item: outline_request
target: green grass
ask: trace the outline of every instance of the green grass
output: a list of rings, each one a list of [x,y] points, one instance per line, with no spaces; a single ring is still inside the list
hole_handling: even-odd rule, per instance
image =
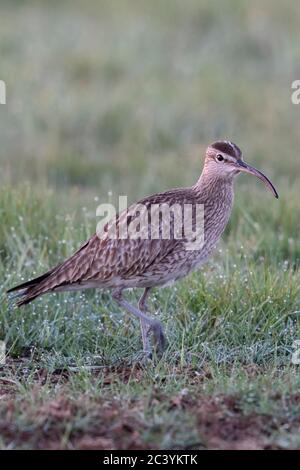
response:
[[[299,369],[291,362],[294,341],[300,339],[299,244],[300,221],[298,135],[298,107],[290,103],[291,82],[296,79],[300,55],[297,1],[229,1],[220,8],[220,1],[107,1],[2,2],[0,20],[1,77],[7,84],[7,106],[0,105],[0,168],[0,338],[7,343],[7,362],[0,374],[0,448],[25,448],[163,448],[300,448]],[[5,297],[6,288],[42,272],[74,252],[97,228],[96,208],[99,203],[126,193],[130,202],[152,192],[194,183],[200,173],[205,145],[220,137],[230,138],[243,148],[246,160],[267,172],[277,185],[281,198],[276,202],[258,181],[243,175],[236,184],[235,209],[215,257],[200,271],[170,288],[154,291],[149,304],[164,324],[169,344],[163,357],[146,366],[138,363],[141,346],[138,322],[121,312],[107,292],[49,295],[20,310],[14,310]],[[129,292],[127,296],[136,302],[140,292]]]

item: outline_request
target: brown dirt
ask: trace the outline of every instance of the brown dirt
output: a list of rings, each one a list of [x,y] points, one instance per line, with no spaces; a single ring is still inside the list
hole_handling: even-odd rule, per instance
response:
[[[145,449],[155,448],[155,444],[145,443],[142,435],[152,427],[143,417],[145,406],[144,398],[136,398],[123,402],[119,399],[105,395],[91,398],[85,394],[76,399],[69,397],[68,386],[68,374],[62,371],[50,376],[43,369],[36,372],[36,383],[32,389],[31,400],[15,404],[16,384],[13,380],[0,377],[0,405],[2,402],[2,410],[0,418],[0,435],[7,444],[13,442],[16,448],[25,447],[39,449],[104,449],[108,450]],[[201,448],[214,449],[255,450],[269,448],[269,435],[282,423],[275,422],[271,416],[255,414],[245,415],[240,407],[239,397],[223,395],[209,397],[201,394],[184,389],[173,396],[163,394],[159,388],[154,386],[151,396],[147,400],[147,407],[162,403],[171,412],[177,409],[190,414],[196,419],[196,425],[201,441]],[[126,383],[130,380],[141,381],[144,375],[142,367],[128,368],[102,369],[104,384],[110,385],[118,378]],[[55,397],[51,399],[41,399],[40,391],[45,383],[58,387]],[[200,384],[204,377],[191,371],[192,384]],[[25,425],[15,421],[15,416],[22,414],[25,418]],[[289,398],[295,403],[300,402],[300,394]],[[71,429],[66,438],[66,429]],[[250,370],[250,374],[256,373],[256,370]],[[282,398],[273,396],[275,400]],[[202,388],[197,386],[197,390]]]

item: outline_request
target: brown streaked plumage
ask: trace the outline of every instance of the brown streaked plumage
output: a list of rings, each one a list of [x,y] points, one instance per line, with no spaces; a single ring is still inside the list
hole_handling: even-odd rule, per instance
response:
[[[263,174],[243,161],[241,150],[230,141],[217,141],[207,148],[203,171],[197,183],[192,187],[174,189],[144,198],[138,202],[146,207],[147,218],[153,208],[165,204],[182,208],[188,203],[192,208],[201,203],[204,208],[204,233],[203,246],[193,250],[187,250],[187,237],[179,238],[175,236],[174,216],[171,217],[170,239],[164,239],[162,235],[164,217],[160,218],[159,233],[156,239],[142,237],[141,233],[150,235],[150,225],[146,218],[140,229],[140,235],[135,239],[110,238],[110,224],[106,225],[100,234],[95,234],[72,256],[43,275],[11,289],[8,293],[15,292],[19,299],[16,305],[21,306],[48,292],[58,292],[91,288],[112,288],[113,297],[121,306],[140,319],[144,351],[149,354],[151,349],[148,333],[152,330],[156,342],[161,351],[164,347],[165,339],[161,324],[147,315],[146,300],[152,287],[165,285],[183,277],[199,267],[208,259],[226,226],[231,212],[233,201],[233,182],[236,175],[242,172],[253,174],[263,181],[276,197],[279,197],[271,181]],[[137,309],[123,298],[123,289],[134,287],[145,289]],[[134,206],[117,216],[117,230],[121,231],[122,224],[128,225],[132,219],[127,216]],[[192,216],[192,224],[195,225],[195,216]]]

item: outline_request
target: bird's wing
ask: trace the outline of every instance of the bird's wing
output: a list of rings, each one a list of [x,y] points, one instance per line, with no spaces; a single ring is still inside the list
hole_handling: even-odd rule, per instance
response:
[[[136,237],[119,238],[119,228],[132,222],[132,214],[136,208],[135,204],[118,215],[117,219],[107,224],[101,232],[92,236],[81,248],[65,261],[54,268],[46,275],[15,288],[16,291],[21,291],[21,295],[25,295],[25,300],[20,301],[19,306],[42,294],[66,286],[85,284],[91,281],[95,281],[99,284],[116,279],[122,280],[133,279],[137,276],[141,276],[157,263],[169,255],[181,241],[171,236],[168,240],[162,236],[163,218],[157,238],[151,237],[150,224],[144,218],[140,219],[139,230]],[[166,204],[172,204],[178,201],[183,204],[187,194],[186,190],[182,192],[178,189],[164,193],[158,194],[141,200],[138,204],[144,204],[149,211],[153,205]],[[112,238],[110,229],[115,222],[117,227],[117,236]]]
[[[167,192],[145,198],[122,212],[115,220],[109,222],[100,233],[95,234],[72,256],[58,267],[52,275],[53,281],[55,276],[57,284],[64,284],[83,283],[91,280],[106,281],[115,278],[128,279],[137,275],[141,275],[152,265],[160,261],[172,251],[181,241],[174,238],[171,228],[170,239],[163,238],[162,234],[164,223],[169,223],[164,218],[160,219],[160,230],[153,240],[148,218],[141,216],[137,235],[132,237],[131,228],[131,222],[136,227],[132,218],[141,205],[145,206],[147,214],[153,206],[158,210],[162,201],[166,204],[178,201],[182,204],[186,202],[182,197],[184,193],[186,199],[186,191],[172,190]],[[120,231],[123,226],[128,228],[129,237],[120,238]],[[116,232],[111,232],[113,227]]]
[[[63,264],[55,275],[59,284],[65,284],[82,283],[93,280],[101,282],[109,281],[114,278],[126,279],[143,274],[151,264],[167,254],[170,250],[171,241],[167,240],[146,240],[138,239],[134,240],[130,239],[122,240],[118,239],[114,240],[100,240],[97,235],[94,235],[85,247]]]

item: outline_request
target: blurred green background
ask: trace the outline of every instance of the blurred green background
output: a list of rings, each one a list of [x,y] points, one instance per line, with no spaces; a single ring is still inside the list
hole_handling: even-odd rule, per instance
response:
[[[184,448],[195,442],[205,442],[210,421],[198,416],[195,408],[187,409],[179,391],[187,389],[201,406],[205,395],[221,394],[221,412],[211,413],[219,422],[212,427],[231,448],[246,430],[244,417],[249,415],[250,436],[256,437],[258,448],[300,448],[299,370],[291,362],[300,327],[300,256],[299,141],[300,105],[291,104],[291,83],[300,78],[300,6],[297,0],[98,0],[0,1],[0,78],[7,84],[7,104],[0,107],[0,337],[7,345],[7,365],[1,371],[0,448],[54,448],[53,435],[57,436],[56,448],[78,448],[77,435],[115,436],[117,441],[104,447],[118,449],[120,428],[122,448],[134,448],[117,421],[125,409],[125,423],[131,415],[140,422],[131,426],[134,433],[139,429],[140,448]],[[169,289],[155,290],[150,300],[151,311],[157,311],[165,327],[169,345],[162,361],[123,381],[121,368],[134,362],[141,345],[138,325],[120,312],[105,291],[46,295],[24,309],[13,309],[6,296],[5,289],[44,272],[77,249],[96,229],[96,207],[101,203],[127,193],[130,202],[151,193],[194,183],[200,175],[206,145],[219,138],[231,139],[243,149],[246,160],[271,176],[281,196],[277,202],[259,181],[247,175],[238,177],[235,206],[230,222],[216,255],[203,269]],[[50,413],[60,389],[63,397],[78,400],[78,410],[65,419]],[[104,372],[94,376],[85,366],[91,364],[120,365],[107,380]],[[114,400],[119,406],[115,419],[99,410],[99,396],[107,410]],[[60,385],[52,380],[56,370],[69,372],[68,384]],[[253,416],[258,416],[260,425],[253,429]],[[136,303],[139,291],[127,294]],[[223,406],[223,397],[238,397]],[[232,418],[232,433],[226,424]],[[66,409],[65,400],[58,408]]]
[[[193,184],[199,175],[205,146],[217,138],[230,138],[243,149],[246,158],[266,170],[274,179],[282,193],[299,184],[298,129],[300,107],[291,103],[291,82],[300,77],[300,56],[299,1],[193,0],[182,1],[172,0],[132,0],[18,1],[1,1],[0,28],[0,78],[7,83],[7,105],[0,106],[0,185],[19,185],[27,181],[36,188],[51,188],[74,207],[80,205],[81,201],[93,203],[93,196],[107,199],[107,191],[127,194],[134,199],[146,194],[172,186]],[[264,191],[256,182],[243,177],[249,195]]]

